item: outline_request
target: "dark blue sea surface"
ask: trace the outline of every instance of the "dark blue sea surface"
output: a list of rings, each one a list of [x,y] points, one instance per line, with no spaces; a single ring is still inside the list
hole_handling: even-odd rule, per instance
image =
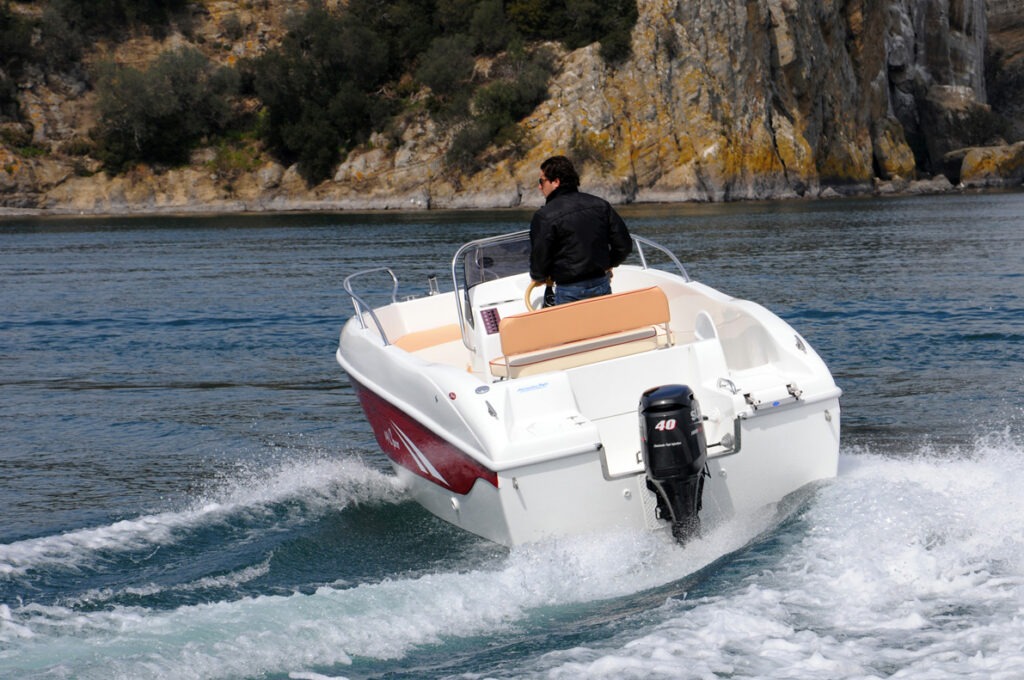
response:
[[[530,212],[516,211],[0,220],[0,678],[1013,678],[1024,677],[1024,401],[1024,192],[971,195],[715,205],[626,206],[621,209],[632,230],[670,246],[696,280],[768,307],[795,326],[825,359],[843,390],[840,476],[790,497],[775,510],[722,525],[683,551],[656,534],[607,533],[507,550],[460,531],[420,510],[396,483],[334,358],[339,330],[352,311],[340,284],[354,270],[388,264],[400,275],[403,294],[423,293],[431,273],[449,290],[453,249],[472,238],[525,228]]]

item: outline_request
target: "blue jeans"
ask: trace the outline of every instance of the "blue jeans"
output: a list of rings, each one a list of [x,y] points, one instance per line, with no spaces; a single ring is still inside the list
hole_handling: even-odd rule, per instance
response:
[[[610,278],[605,275],[597,278],[566,284],[557,284],[555,288],[555,305],[603,295],[611,294]]]

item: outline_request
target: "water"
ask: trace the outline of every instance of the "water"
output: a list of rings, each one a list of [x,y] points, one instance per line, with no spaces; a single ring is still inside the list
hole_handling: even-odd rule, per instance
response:
[[[395,266],[408,293],[424,291],[430,272],[446,280],[451,252],[466,239],[524,227],[529,213],[507,212],[51,220],[0,221],[0,678],[1016,678],[1024,676],[1024,439],[1021,401],[1024,353],[1024,193],[732,205],[632,207],[622,210],[633,230],[670,245],[699,281],[766,305],[794,324],[828,362],[844,392],[840,475],[758,516],[742,517],[682,551],[651,534],[603,534],[508,550],[456,530],[424,512],[397,487],[333,358],[339,328],[351,310],[340,289],[345,274],[376,263]]]

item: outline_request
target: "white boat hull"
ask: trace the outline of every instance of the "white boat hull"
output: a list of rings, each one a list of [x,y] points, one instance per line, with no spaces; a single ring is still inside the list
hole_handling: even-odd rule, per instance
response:
[[[804,485],[836,475],[839,443],[840,391],[810,345],[785,323],[756,304],[730,298],[700,284],[640,268],[615,275],[622,290],[654,284],[666,291],[672,312],[671,345],[627,355],[517,377],[495,376],[496,331],[463,327],[461,337],[408,351],[393,341],[439,325],[439,319],[451,320],[454,292],[378,307],[373,324],[366,321],[367,311],[348,320],[343,329],[336,359],[351,379],[378,443],[412,496],[431,513],[466,530],[505,545],[615,528],[662,529],[668,523],[656,516],[657,497],[647,486],[637,405],[645,390],[667,384],[689,385],[701,405],[708,448],[701,519],[707,525],[772,504]],[[485,285],[476,289],[474,313],[494,307],[505,318],[523,306],[521,299],[499,294],[485,302]]]

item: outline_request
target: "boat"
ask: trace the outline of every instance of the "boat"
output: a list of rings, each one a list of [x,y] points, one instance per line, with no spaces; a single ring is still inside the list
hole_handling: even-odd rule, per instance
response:
[[[521,231],[471,241],[458,248],[451,261],[451,290],[441,291],[435,274],[418,291],[400,293],[399,278],[390,266],[374,266],[348,275],[342,285],[355,310],[341,330],[336,360],[349,378],[379,446],[413,499],[440,519],[505,546],[613,529],[664,531],[683,544],[736,514],[759,512],[805,486],[837,475],[841,390],[810,343],[781,318],[755,302],[735,298],[691,278],[678,258],[660,243],[634,233],[632,256],[613,271],[612,294],[544,308],[543,289],[529,278],[529,233]]]

